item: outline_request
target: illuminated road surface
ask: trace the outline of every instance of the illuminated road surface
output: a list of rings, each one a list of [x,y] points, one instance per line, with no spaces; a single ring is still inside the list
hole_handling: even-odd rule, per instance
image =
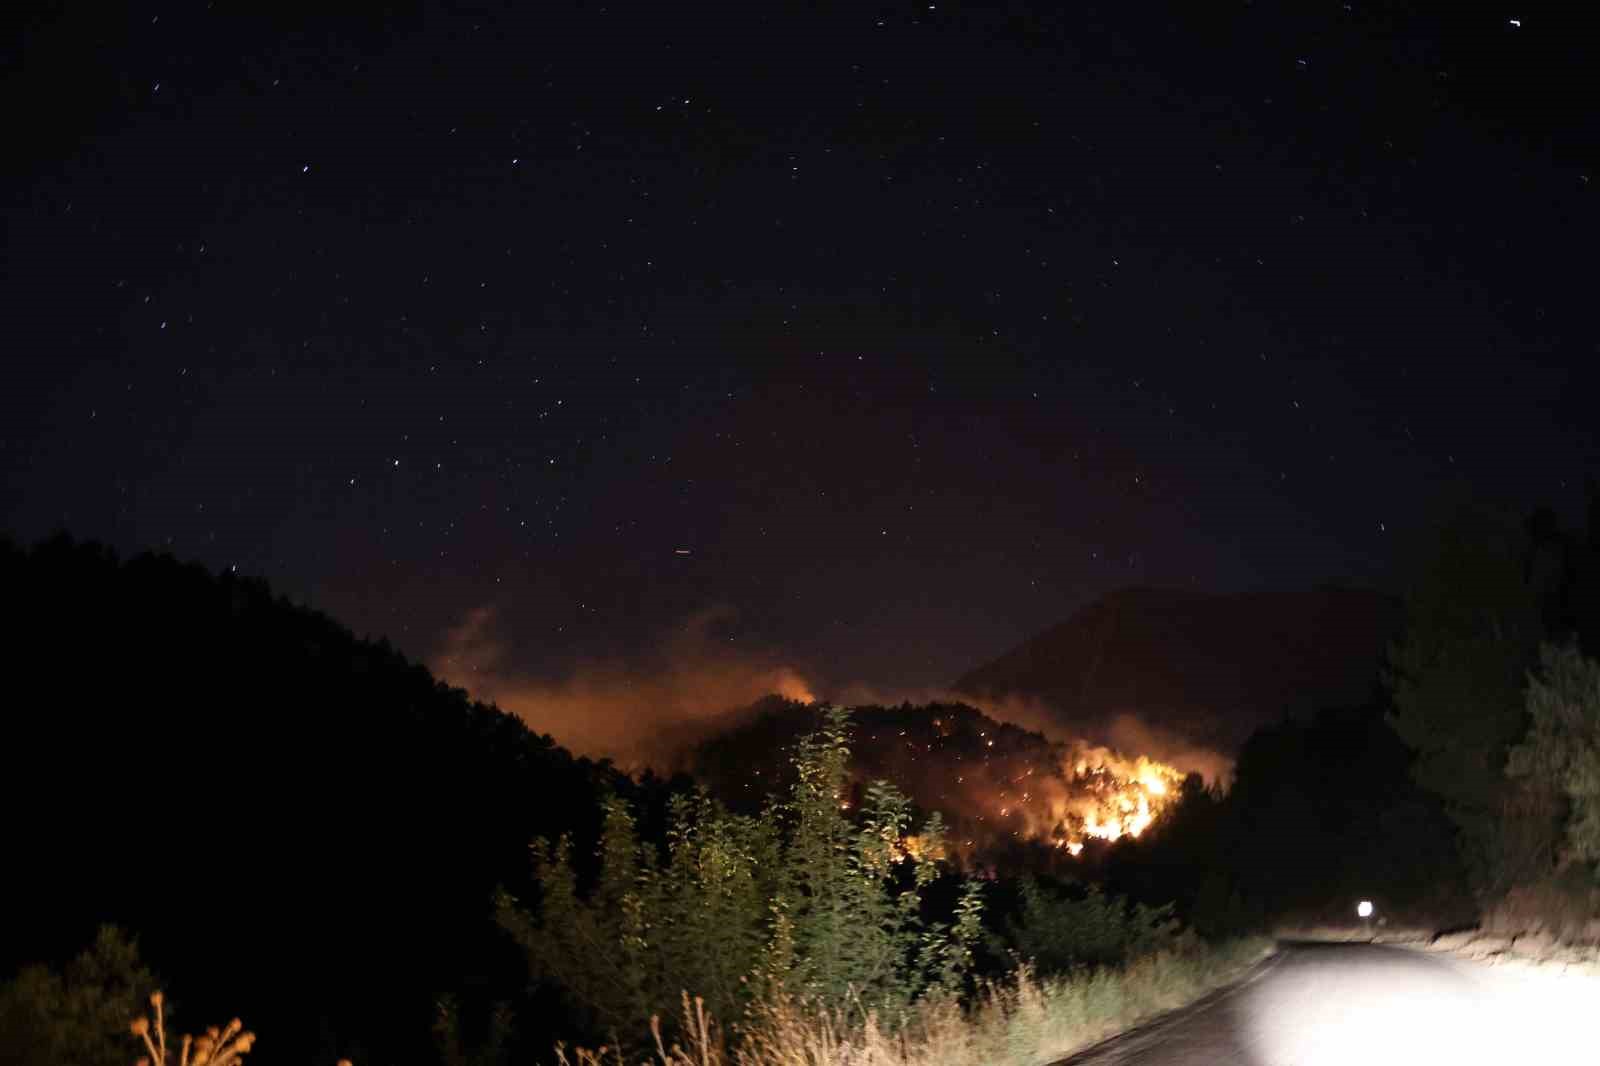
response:
[[[1242,985],[1062,1062],[1061,1066],[1194,1066],[1222,1062],[1246,1066],[1398,1066],[1405,1063],[1443,1066],[1503,1066],[1507,1063],[1600,1064],[1600,979],[1509,965],[1492,967],[1393,946],[1344,943],[1287,943]]]

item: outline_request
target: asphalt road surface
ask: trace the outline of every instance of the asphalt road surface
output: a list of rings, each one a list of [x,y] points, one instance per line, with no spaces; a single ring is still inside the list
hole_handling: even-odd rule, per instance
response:
[[[1492,967],[1400,947],[1362,943],[1285,942],[1240,983],[1131,1032],[1061,1061],[1057,1066],[1198,1066],[1215,1063],[1263,1066],[1383,1066],[1402,1063],[1465,1066],[1528,1062],[1600,1064],[1600,980],[1517,966]]]

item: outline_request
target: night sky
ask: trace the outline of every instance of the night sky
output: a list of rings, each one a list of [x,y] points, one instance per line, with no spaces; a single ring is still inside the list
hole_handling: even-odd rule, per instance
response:
[[[468,682],[471,667],[533,685],[596,670],[631,684],[675,657],[792,668],[820,693],[857,681],[895,691],[940,685],[1109,590],[1135,583],[1222,590],[1395,584],[1402,537],[1453,484],[1523,510],[1544,502],[1575,516],[1585,472],[1595,470],[1600,112],[1584,27],[1566,4],[959,4],[401,4],[359,19],[284,3],[244,16],[224,4],[53,5],[6,46],[7,140],[3,368],[0,379],[0,526],[26,544],[55,530],[250,574]]]

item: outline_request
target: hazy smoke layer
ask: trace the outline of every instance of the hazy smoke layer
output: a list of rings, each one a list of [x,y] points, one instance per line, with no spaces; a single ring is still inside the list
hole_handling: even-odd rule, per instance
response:
[[[938,688],[891,691],[856,682],[824,696],[847,705],[875,704],[893,706],[902,704],[963,703],[976,708],[991,718],[1043,735],[1047,739],[1067,745],[1102,745],[1128,757],[1146,756],[1185,772],[1199,772],[1208,783],[1227,782],[1234,762],[1228,755],[1184,737],[1180,733],[1145,722],[1131,711],[1118,713],[1108,719],[1091,722],[1072,722],[1058,710],[1043,702],[1020,697],[988,698]]]
[[[612,757],[621,766],[661,765],[727,713],[773,693],[810,703],[812,695],[801,675],[775,655],[748,648],[738,648],[716,638],[715,627],[734,618],[734,609],[720,605],[695,613],[666,633],[640,661],[600,660],[582,663],[568,679],[553,683],[532,678],[517,670],[493,605],[470,609],[460,624],[448,631],[428,665],[437,676],[520,717],[535,731],[552,735],[559,743],[581,754]]]
[[[581,663],[568,678],[554,683],[519,672],[493,605],[471,608],[459,624],[447,632],[428,664],[436,675],[522,718],[529,726],[581,754],[612,757],[620,766],[670,768],[687,747],[728,722],[729,714],[773,693],[809,703],[817,697],[801,672],[775,654],[718,640],[716,629],[736,617],[732,607],[718,606],[699,611],[668,631],[638,661],[598,660]],[[1047,704],[1020,698],[980,699],[939,688],[888,691],[858,681],[820,695],[841,705],[966,703],[995,718],[1070,745],[1104,745],[1127,757],[1147,756],[1185,772],[1198,771],[1210,782],[1225,781],[1233,763],[1226,755],[1149,724],[1128,712],[1098,722],[1071,722]]]
[[[1129,712],[1114,716],[1106,729],[1107,745],[1130,754],[1144,754],[1174,766],[1185,772],[1200,772],[1208,783],[1227,782],[1233,770],[1233,759],[1220,752],[1192,743],[1174,732],[1157,728],[1145,723]]]
[[[992,718],[1040,733],[1048,739],[1062,743],[1101,745],[1128,757],[1145,756],[1176,768],[1184,773],[1199,772],[1208,783],[1225,782],[1231,773],[1234,760],[1219,751],[1197,744],[1175,732],[1144,722],[1131,712],[1120,712],[1104,721],[1070,723],[1057,711],[1043,703],[1014,697],[997,700],[953,695],[947,697],[976,707]]]

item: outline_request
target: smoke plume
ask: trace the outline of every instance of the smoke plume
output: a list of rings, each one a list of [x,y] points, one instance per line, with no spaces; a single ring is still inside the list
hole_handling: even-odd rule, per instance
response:
[[[1015,696],[997,697],[981,696],[940,688],[886,690],[858,681],[826,694],[827,698],[848,705],[872,704],[892,707],[901,704],[962,703],[980,710],[988,717],[1044,736],[1048,740],[1068,746],[1102,747],[1128,757],[1145,756],[1186,773],[1199,772],[1208,784],[1228,782],[1234,761],[1221,751],[1187,738],[1178,731],[1147,722],[1129,710],[1102,720],[1075,722],[1047,702]]]
[[[436,675],[522,718],[535,732],[548,733],[570,750],[596,757],[610,757],[622,767],[672,769],[689,746],[736,722],[738,711],[773,693],[806,703],[815,702],[814,686],[799,669],[775,653],[719,640],[717,630],[737,617],[733,608],[719,605],[696,612],[663,633],[637,660],[597,659],[581,663],[564,679],[550,682],[519,669],[495,606],[485,605],[468,610],[457,625],[447,631],[428,664]],[[1186,772],[1200,772],[1208,782],[1226,781],[1232,761],[1224,754],[1125,712],[1096,722],[1074,722],[1043,702],[1016,697],[984,698],[940,688],[887,690],[857,681],[820,693],[824,698],[848,706],[950,703],[967,703],[997,721],[1012,724],[1073,748],[1104,747],[1129,758],[1144,756]]]
[[[639,661],[593,660],[580,664],[568,678],[551,683],[518,671],[494,606],[486,605],[469,610],[458,625],[448,630],[428,664],[434,673],[478,698],[519,716],[536,732],[548,733],[561,744],[581,754],[610,757],[622,767],[668,766],[680,750],[713,728],[731,712],[774,693],[793,700],[812,702],[812,692],[800,672],[777,656],[759,650],[733,647],[716,637],[715,629],[735,617],[732,607],[720,606],[700,610],[666,632]]]

